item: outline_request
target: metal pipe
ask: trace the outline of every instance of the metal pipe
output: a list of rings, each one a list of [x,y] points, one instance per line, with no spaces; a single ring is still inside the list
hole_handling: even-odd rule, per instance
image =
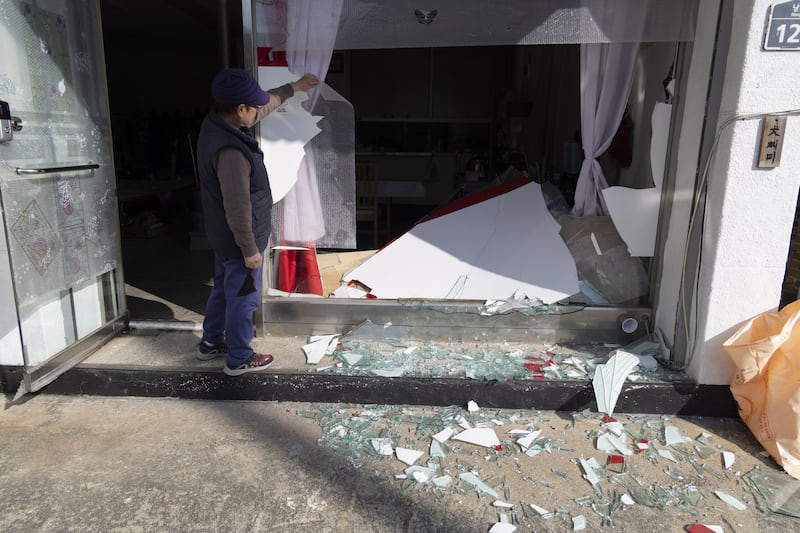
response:
[[[202,331],[202,323],[174,321],[148,320],[130,320],[128,324],[129,328],[134,329],[152,331]]]
[[[244,68],[254,73],[257,72],[257,63],[255,51],[256,47],[254,41],[254,16],[252,0],[241,0],[242,10],[243,53]]]
[[[221,64],[223,69],[230,67],[229,38],[227,8],[227,0],[219,0],[219,14],[218,18],[219,28],[219,45]]]

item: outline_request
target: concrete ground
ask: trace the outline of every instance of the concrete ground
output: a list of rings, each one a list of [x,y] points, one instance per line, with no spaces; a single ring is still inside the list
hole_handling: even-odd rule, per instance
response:
[[[216,401],[94,396],[57,396],[44,390],[13,403],[8,395],[0,423],[0,531],[165,532],[205,531],[248,532],[479,532],[509,530],[495,525],[503,516],[524,532],[572,531],[582,515],[586,522],[585,531],[607,530],[612,524],[617,531],[685,531],[692,524],[718,525],[726,532],[780,532],[798,530],[800,519],[771,511],[775,505],[751,490],[753,475],[795,489],[797,483],[777,466],[738,419],[618,415],[632,445],[646,434],[653,448],[624,458],[626,475],[619,477],[605,467],[610,454],[595,447],[598,435],[606,431],[598,413],[483,409],[471,413],[462,405],[449,408],[276,402]],[[187,252],[166,242],[145,248],[144,243],[128,242],[126,250],[126,291],[131,318],[201,322],[211,264],[206,252]],[[221,369],[222,361],[200,362],[194,357],[198,331],[140,333],[118,336],[87,360],[86,364]],[[446,457],[430,457],[431,436],[446,426],[458,427],[454,416],[462,416],[473,426],[488,425],[500,440],[502,450],[448,441]],[[275,354],[274,372],[309,371],[301,348],[307,338],[267,336],[256,340],[253,348]],[[424,452],[414,465],[433,467],[440,483],[451,475],[451,485],[439,487],[394,456],[379,456],[372,446],[371,438],[388,438],[392,449],[405,448]],[[541,430],[539,455],[526,455],[510,430]],[[599,482],[595,488],[585,477],[579,459],[596,459]],[[470,471],[498,496],[489,495],[459,478]],[[667,445],[664,427],[673,426],[690,441]],[[152,268],[152,258],[173,257],[178,268]],[[722,501],[715,491],[725,492],[747,507],[740,511]],[[732,452],[737,460],[730,469],[723,468],[722,451]],[[512,505],[511,509],[492,506],[496,498]],[[670,452],[672,460],[658,454],[657,450]],[[530,504],[549,513],[541,517]]]
[[[583,515],[587,531],[604,531],[602,514],[609,515],[617,531],[683,531],[692,524],[720,525],[727,532],[797,531],[800,519],[771,512],[750,488],[745,475],[756,471],[787,483],[795,482],[766,457],[745,426],[737,419],[694,419],[627,415],[618,417],[628,432],[653,431],[652,447],[673,452],[676,462],[644,453],[626,457],[626,471],[643,484],[637,495],[614,481],[604,468],[608,454],[595,448],[594,437],[604,431],[598,414],[494,410],[469,412],[462,405],[448,409],[320,404],[62,396],[39,394],[5,406],[0,421],[0,530],[11,532],[266,531],[333,532],[488,532],[503,514],[520,525],[517,531],[573,531],[573,518]],[[431,435],[452,415],[461,414],[474,425],[490,424],[502,443],[502,451],[448,440],[450,452],[443,458],[428,457]],[[395,458],[368,452],[371,437],[390,437],[393,446],[425,451],[416,465],[440,465],[436,475],[451,475],[456,481],[446,488],[397,478],[408,466]],[[550,448],[535,456],[524,455],[508,430],[540,428]],[[584,477],[578,459],[594,457],[601,466],[597,491]],[[498,492],[498,499],[457,480],[469,469]],[[663,426],[673,426],[691,442],[665,445]],[[745,504],[746,510],[736,510],[713,493],[721,490]],[[651,497],[658,507],[622,503],[625,492],[644,502]],[[721,451],[733,452],[736,461],[729,470],[721,464]],[[557,514],[547,519],[534,513],[529,503]],[[495,498],[514,505],[510,510],[492,506]],[[686,503],[686,494],[699,498],[695,504]]]

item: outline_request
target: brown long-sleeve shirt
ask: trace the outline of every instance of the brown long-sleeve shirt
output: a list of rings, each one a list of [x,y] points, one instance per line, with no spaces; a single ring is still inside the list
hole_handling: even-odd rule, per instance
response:
[[[257,247],[252,229],[252,205],[250,199],[250,185],[251,167],[249,161],[242,152],[235,148],[224,148],[218,152],[214,165],[223,197],[223,204],[227,222],[233,234],[236,243],[242,251],[243,257],[249,257],[261,252]],[[270,98],[269,102],[258,110],[256,119],[257,123],[295,94],[290,83],[277,88],[269,90]]]

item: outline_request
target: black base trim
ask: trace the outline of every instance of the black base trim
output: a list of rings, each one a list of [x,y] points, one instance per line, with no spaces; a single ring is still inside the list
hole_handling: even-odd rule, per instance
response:
[[[476,401],[480,407],[569,411],[597,410],[591,382],[572,380],[481,381],[462,378],[436,378],[352,376],[306,373],[298,374],[258,372],[231,378],[218,371],[203,372],[187,369],[158,369],[112,366],[97,367],[79,366],[69,370],[41,392],[68,395],[163,397],[211,400],[235,400],[418,405],[464,405],[470,400]],[[686,382],[638,382],[626,383],[616,405],[615,413],[660,414],[690,416],[738,417],[738,408],[727,385],[702,385]],[[12,366],[0,369],[3,389],[14,388]]]
[[[5,393],[16,393],[22,381],[24,373],[24,368],[21,366],[0,365],[0,392]]]

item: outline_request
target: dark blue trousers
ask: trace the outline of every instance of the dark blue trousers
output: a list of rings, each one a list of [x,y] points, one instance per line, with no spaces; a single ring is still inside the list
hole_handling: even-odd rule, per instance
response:
[[[213,287],[207,303],[203,327],[203,340],[213,343],[225,341],[228,347],[227,362],[232,366],[238,366],[248,359],[253,353],[251,342],[254,336],[253,313],[262,303],[262,268],[250,269],[246,267],[242,258],[226,258],[215,252],[215,258]]]

